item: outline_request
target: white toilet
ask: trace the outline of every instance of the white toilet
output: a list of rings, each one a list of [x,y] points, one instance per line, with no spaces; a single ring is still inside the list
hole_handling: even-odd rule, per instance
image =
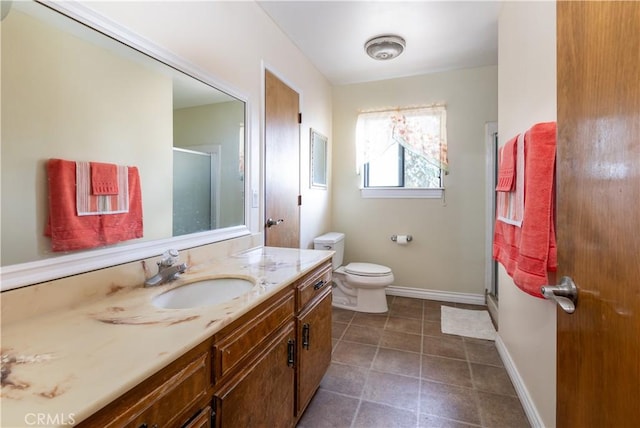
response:
[[[314,239],[314,249],[335,251],[333,258],[333,306],[355,311],[373,313],[382,313],[388,311],[385,288],[393,283],[394,277],[391,269],[385,266],[369,263],[351,263],[342,267],[344,252],[344,233],[331,232]]]

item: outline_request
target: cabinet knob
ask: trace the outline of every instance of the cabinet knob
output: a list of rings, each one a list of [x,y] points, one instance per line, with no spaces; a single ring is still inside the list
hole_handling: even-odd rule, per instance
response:
[[[316,283],[315,283],[313,287],[315,291],[323,287],[326,283],[324,280],[321,280]]]

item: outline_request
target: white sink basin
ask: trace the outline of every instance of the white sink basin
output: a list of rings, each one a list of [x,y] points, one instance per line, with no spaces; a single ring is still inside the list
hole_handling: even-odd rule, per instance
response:
[[[203,280],[191,283],[172,289],[153,298],[152,302],[156,307],[171,309],[181,309],[215,305],[227,302],[250,291],[254,287],[254,283],[248,280],[242,278],[224,277]]]

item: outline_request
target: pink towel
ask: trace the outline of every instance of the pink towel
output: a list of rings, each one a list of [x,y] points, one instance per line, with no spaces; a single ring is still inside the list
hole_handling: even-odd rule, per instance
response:
[[[557,257],[554,218],[556,122],[535,124],[525,135],[525,194],[522,228],[496,220],[493,249],[493,255],[504,267],[519,288],[531,295],[542,298],[539,287],[548,284],[548,272],[557,270]]]
[[[118,170],[117,165],[108,163],[90,162],[91,186],[91,195],[117,195],[119,191],[118,180]]]
[[[498,173],[498,180],[496,191],[505,192],[515,191],[516,161],[517,136],[507,142],[500,150]]]
[[[99,194],[97,195],[92,192],[93,172],[93,163],[78,161],[76,164],[76,199],[77,215],[118,214],[129,212],[129,199],[128,166],[114,165],[116,169],[116,186],[120,191],[115,194]]]
[[[76,211],[76,162],[57,159],[50,159],[47,164],[49,199],[49,214],[44,234],[51,237],[52,251],[66,251],[90,248],[117,243],[121,241],[143,237],[142,207],[139,174],[136,167],[128,167],[129,199],[129,212],[122,214],[77,216]]]

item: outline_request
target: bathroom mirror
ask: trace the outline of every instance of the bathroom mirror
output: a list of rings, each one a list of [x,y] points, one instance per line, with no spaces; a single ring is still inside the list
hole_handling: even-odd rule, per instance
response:
[[[79,4],[42,4],[33,1],[15,2],[2,22],[1,234],[2,241],[1,258],[3,287],[8,274],[41,267],[52,272],[52,260],[61,259],[66,264],[84,264],[85,268],[65,269],[66,274],[79,273],[78,269],[97,268],[102,255],[109,254],[111,258],[104,266],[126,261],[133,248],[138,258],[159,254],[155,246],[184,248],[247,234],[245,199],[245,154],[247,103],[242,97],[189,64],[114,24],[100,18]],[[138,167],[140,176],[144,227],[143,238],[118,243],[115,247],[77,251],[70,254],[52,252],[50,240],[43,235],[49,207],[45,164],[50,158],[111,163]],[[96,261],[89,264],[82,262],[84,258]]]

